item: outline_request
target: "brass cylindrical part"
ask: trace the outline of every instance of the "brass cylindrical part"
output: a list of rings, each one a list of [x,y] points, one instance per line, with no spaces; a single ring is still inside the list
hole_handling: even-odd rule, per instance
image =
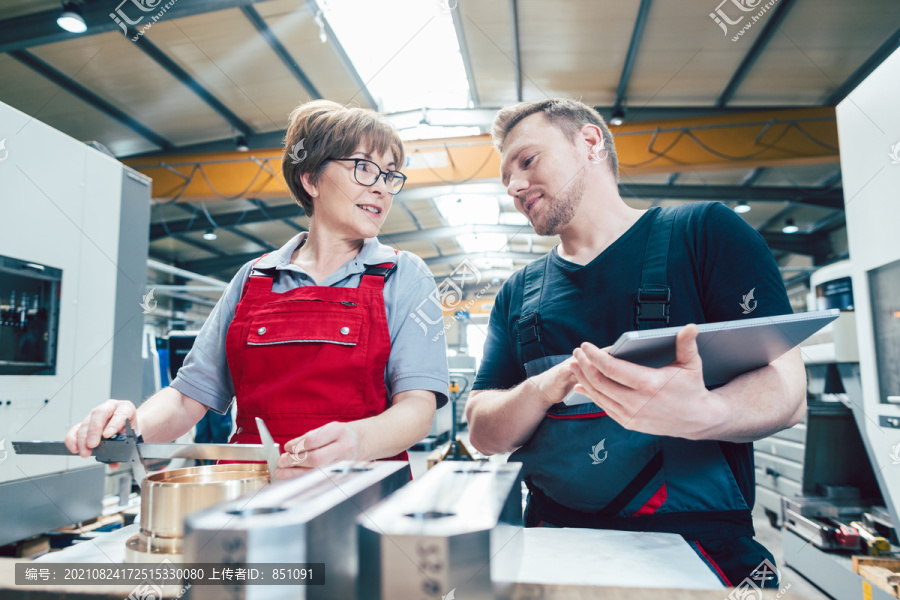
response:
[[[202,466],[163,471],[147,476],[141,484],[141,499],[140,534],[129,541],[129,550],[156,555],[181,554],[184,531],[184,517],[188,514],[210,506],[234,499],[265,486],[269,481],[269,472],[266,464],[234,464]]]

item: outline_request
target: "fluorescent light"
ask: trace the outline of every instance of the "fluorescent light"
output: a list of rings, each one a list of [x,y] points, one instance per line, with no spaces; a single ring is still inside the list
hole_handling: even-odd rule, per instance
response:
[[[508,237],[504,234],[461,234],[456,237],[457,241],[465,253],[490,252],[502,252],[508,246]]]
[[[609,121],[609,124],[615,126],[620,126],[624,123],[625,115],[624,110],[620,108],[616,108],[613,112]]]
[[[795,221],[791,218],[787,218],[785,222],[785,226],[783,227],[782,232],[786,234],[791,234],[795,233],[799,231],[799,227],[795,225]]]
[[[500,210],[497,196],[491,195],[459,194],[434,197],[435,204],[449,226],[455,226],[471,224],[488,224],[493,225],[498,223]]]
[[[74,33],[82,33],[86,31],[87,27],[79,7],[73,3],[65,3],[63,6],[63,11],[57,19],[58,26],[67,31]]]
[[[341,46],[378,104],[378,110],[389,113],[426,107],[443,108],[467,108],[470,101],[469,86],[451,14],[442,10],[439,2],[423,2],[419,0],[345,0],[337,1],[316,0]]]
[[[457,137],[479,135],[482,131],[477,127],[472,127],[460,126],[452,127],[434,126],[420,123],[416,126],[411,128],[401,129],[399,132],[400,138],[404,141],[450,137]]]
[[[203,239],[208,241],[212,241],[217,239],[217,235],[214,230],[210,229],[203,234]]]
[[[740,201],[734,208],[734,212],[739,213],[739,214],[749,212],[752,208],[744,201]]]

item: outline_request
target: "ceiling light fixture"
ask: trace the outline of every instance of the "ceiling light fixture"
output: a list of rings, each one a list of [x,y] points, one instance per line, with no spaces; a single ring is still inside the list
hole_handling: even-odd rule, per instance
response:
[[[745,201],[740,201],[734,208],[734,212],[741,214],[748,212],[752,209]]]
[[[795,225],[794,218],[789,218],[785,220],[785,225],[781,231],[786,234],[791,234],[795,233],[799,231],[799,227]]]
[[[57,23],[60,28],[72,33],[82,33],[86,31],[87,27],[82,14],[81,10],[78,5],[73,2],[65,2],[63,5],[63,11],[57,19]]]
[[[202,235],[203,239],[208,241],[212,241],[217,239],[217,235],[213,229],[209,229]]]
[[[613,112],[608,124],[615,126],[619,126],[623,125],[625,118],[625,114],[624,110],[620,107],[616,107]]]
[[[247,140],[245,136],[238,136],[236,139],[236,150],[240,152],[249,152],[249,146]]]

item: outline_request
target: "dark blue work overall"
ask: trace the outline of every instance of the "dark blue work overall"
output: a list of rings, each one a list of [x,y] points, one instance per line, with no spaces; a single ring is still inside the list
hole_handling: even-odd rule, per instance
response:
[[[749,509],[718,440],[693,441],[681,438],[645,434],[625,429],[593,402],[573,406],[557,403],[550,409],[529,440],[508,459],[523,462],[523,475],[530,492],[525,518],[526,526],[582,527],[636,531],[670,532],[683,535],[726,585],[733,585],[697,540],[751,538],[754,533]],[[667,276],[667,255],[677,207],[658,210],[647,242],[635,310],[635,329],[668,327],[671,297]],[[518,322],[518,338],[528,377],[532,377],[568,359],[572,354],[547,356],[541,345],[541,321],[539,309],[549,257],[529,264],[525,270],[522,315]],[[748,566],[747,575],[759,563]]]

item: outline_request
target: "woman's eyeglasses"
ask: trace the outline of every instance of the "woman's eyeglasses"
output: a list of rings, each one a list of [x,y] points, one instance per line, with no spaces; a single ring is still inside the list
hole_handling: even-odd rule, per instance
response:
[[[329,160],[348,162],[354,162],[355,166],[353,171],[356,182],[365,186],[371,186],[377,183],[378,179],[383,175],[390,194],[395,195],[400,192],[404,185],[407,177],[399,171],[382,171],[378,165],[374,162],[366,159],[354,158],[329,158]]]

